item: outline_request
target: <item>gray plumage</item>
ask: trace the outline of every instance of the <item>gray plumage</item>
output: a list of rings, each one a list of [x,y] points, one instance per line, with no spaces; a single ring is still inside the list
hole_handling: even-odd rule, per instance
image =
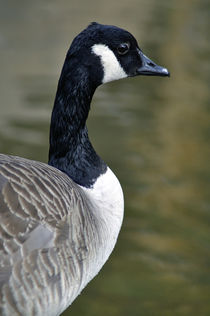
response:
[[[97,227],[96,218],[93,218],[82,192],[78,186],[67,176],[58,170],[43,163],[12,156],[0,155],[0,210],[1,214],[0,231],[0,265],[1,269],[0,280],[0,315],[58,315],[66,306],[68,300],[68,304],[82,291],[84,275],[91,260],[95,260],[97,256],[95,252],[100,237],[97,233]],[[68,299],[64,298],[68,292]],[[49,305],[51,310],[49,314]]]

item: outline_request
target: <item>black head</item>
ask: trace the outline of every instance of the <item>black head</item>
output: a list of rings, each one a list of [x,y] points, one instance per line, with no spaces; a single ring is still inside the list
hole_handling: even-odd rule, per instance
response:
[[[86,187],[91,187],[95,182],[97,178],[107,170],[106,165],[95,152],[88,138],[86,123],[90,107],[91,100],[97,86],[106,82],[130,76],[143,75],[153,75],[168,76],[169,73],[167,69],[156,65],[144,55],[138,46],[136,39],[129,32],[114,26],[103,25],[96,23],[92,23],[74,39],[67,54],[61,74],[56,95],[51,121],[50,138],[49,164],[61,170],[67,174],[77,183]]]
[[[103,83],[130,76],[144,75],[163,76],[169,76],[169,73],[167,69],[157,65],[142,53],[135,38],[127,31],[117,27],[116,26],[104,25],[93,22],[74,39],[68,52],[67,58],[74,59],[76,58],[79,62],[81,66],[88,68],[89,73],[93,75],[91,79],[95,81],[97,85]]]

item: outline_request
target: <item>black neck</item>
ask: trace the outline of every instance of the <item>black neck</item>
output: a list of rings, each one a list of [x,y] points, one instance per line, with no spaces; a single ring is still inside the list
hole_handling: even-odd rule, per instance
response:
[[[71,65],[65,62],[60,78],[51,119],[50,136],[49,164],[57,168],[65,173],[78,184],[87,187],[91,187],[99,176],[106,171],[107,167],[106,165],[96,153],[90,142],[86,125],[86,121],[89,113],[91,100],[96,88],[92,81],[86,68],[83,69],[76,67],[72,61]]]

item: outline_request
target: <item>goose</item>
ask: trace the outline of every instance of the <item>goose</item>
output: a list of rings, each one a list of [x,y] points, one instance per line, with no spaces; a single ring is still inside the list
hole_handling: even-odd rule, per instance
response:
[[[86,124],[92,98],[97,86],[115,80],[140,75],[169,76],[169,71],[165,68],[158,65],[145,56],[131,33],[115,26],[105,25],[93,22],[74,39],[67,53],[60,77],[51,118],[49,160],[48,164],[19,157],[0,154],[0,315],[6,316],[11,315],[59,315],[74,301],[91,279],[95,277],[109,257],[115,245],[122,224],[124,208],[123,193],[118,179],[107,165],[96,153],[89,139]]]

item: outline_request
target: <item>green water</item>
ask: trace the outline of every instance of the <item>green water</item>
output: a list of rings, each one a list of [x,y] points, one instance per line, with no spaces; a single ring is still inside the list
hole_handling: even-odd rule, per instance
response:
[[[47,162],[48,146],[49,120],[58,79],[66,51],[73,37],[92,21],[118,25],[131,31],[137,38],[145,54],[171,71],[171,78],[141,77],[123,80],[105,85],[99,88],[94,98],[88,124],[92,141],[96,149],[118,177],[123,187],[125,198],[125,214],[124,223],[115,249],[109,260],[96,278],[91,282],[72,305],[63,315],[104,316],[133,316],[210,315],[210,148],[209,144],[210,130],[210,43],[209,39],[210,21],[210,2],[205,0],[179,1],[160,0],[124,1],[55,1],[0,1],[0,151]]]

